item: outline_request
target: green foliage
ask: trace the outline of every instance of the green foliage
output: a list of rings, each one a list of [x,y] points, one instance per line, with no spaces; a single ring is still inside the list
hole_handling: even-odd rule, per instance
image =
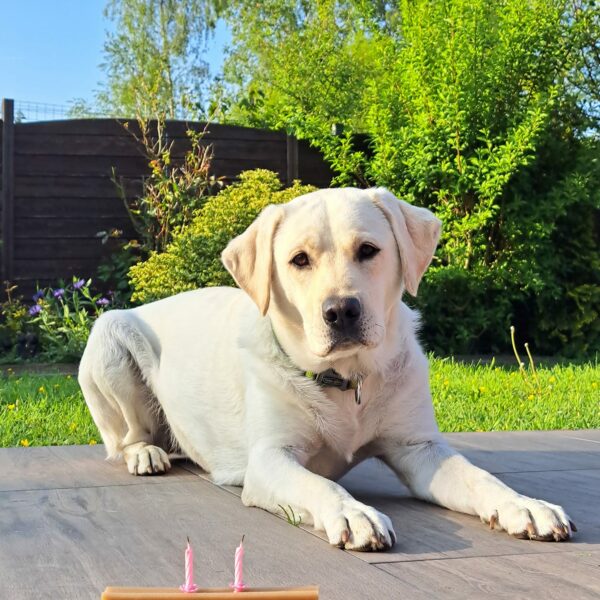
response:
[[[268,204],[283,203],[314,189],[297,183],[284,190],[276,174],[265,170],[256,170],[242,173],[238,182],[226,188],[216,195],[207,199],[204,205],[190,224],[173,235],[172,241],[163,253],[153,252],[148,259],[133,266],[130,271],[130,279],[134,289],[133,300],[143,302],[159,299],[182,291],[208,286],[233,285],[233,281],[220,261],[220,254],[230,240],[244,231]]]
[[[288,523],[293,526],[298,527],[302,524],[302,515],[296,514],[292,507],[288,504],[287,508],[282,505],[277,505],[280,509],[285,517]]]
[[[94,321],[108,306],[115,306],[114,297],[108,298],[91,291],[91,280],[84,280],[73,277],[72,283],[68,285],[61,281],[56,288],[47,287],[37,290],[33,297],[33,304],[29,306],[25,305],[22,299],[13,295],[15,287],[7,289],[7,299],[2,305],[0,332],[2,347],[0,351],[0,361],[5,363],[34,358],[54,362],[78,360],[81,356]]]
[[[186,225],[203,205],[207,198],[221,188],[223,180],[211,174],[212,146],[202,143],[205,131],[196,131],[190,128],[186,132],[190,147],[181,158],[174,155],[174,141],[168,141],[165,122],[162,118],[151,121],[139,118],[135,130],[126,125],[138,143],[141,150],[148,160],[150,174],[142,180],[143,190],[139,196],[130,197],[114,171],[113,180],[139,238],[120,242],[119,248],[98,267],[97,278],[112,287],[119,302],[131,303],[132,290],[128,278],[128,270],[141,259],[147,258],[151,252],[162,252],[170,242],[174,234]],[[122,230],[101,231],[97,234],[104,243],[122,238]]]
[[[102,66],[107,78],[97,98],[97,105],[102,112],[121,117],[139,117],[160,116],[171,119],[188,117],[199,114],[202,110],[202,102],[206,99],[203,93],[208,76],[208,65],[202,58],[207,37],[214,27],[224,4],[221,0],[206,1],[196,0],[108,0],[104,15],[114,24],[103,47],[105,60]]]
[[[113,299],[116,304],[126,306],[130,305],[131,301],[132,290],[129,283],[128,274],[130,268],[140,260],[140,246],[137,240],[130,240],[126,241],[119,241],[119,245],[98,267],[96,273],[97,279],[103,283],[104,289],[111,289],[113,292]],[[119,237],[123,233],[119,230],[117,230]],[[106,232],[99,232],[100,235]]]
[[[514,297],[506,287],[498,284],[490,274],[483,269],[467,271],[461,267],[449,266],[444,267],[433,266],[419,288],[419,296],[417,300],[406,299],[409,303],[418,307],[422,314],[421,336],[431,350],[440,355],[469,354],[480,352],[483,348],[489,352],[499,352],[506,349],[507,333],[511,323],[512,304]]]
[[[588,117],[593,120],[596,130],[600,124],[600,50],[598,43],[600,36],[600,7],[597,0],[572,0],[566,4],[571,10],[569,25],[571,26],[572,44],[575,59],[575,63],[568,73],[569,82],[579,96],[582,105]]]
[[[589,353],[599,350],[598,232],[600,141],[595,112],[599,104],[592,92],[600,64],[595,35],[600,28],[600,8],[593,3],[556,0],[450,0],[446,2],[404,0],[388,3],[355,0],[269,1],[258,4],[242,2],[230,10],[234,44],[224,74],[225,109],[231,121],[284,129],[318,146],[338,172],[337,183],[384,184],[406,200],[431,208],[444,222],[441,245],[417,303],[424,312],[425,337],[430,347],[445,351],[474,352],[508,347],[507,326],[514,321],[544,352]],[[355,133],[368,134],[369,144],[360,148]]]
[[[13,295],[18,286],[7,285],[5,290],[6,298],[0,305],[0,356],[5,355],[5,356],[16,357],[17,342],[25,335],[35,329],[28,322],[28,315],[27,308],[17,296]]]
[[[100,294],[92,294],[91,287],[91,279],[84,281],[74,277],[71,285],[65,285],[62,281],[59,288],[40,288],[34,296],[35,304],[29,308],[30,323],[37,327],[43,359],[54,362],[64,362],[77,360],[81,357],[94,321],[112,301]]]
[[[197,132],[192,129],[186,131],[190,146],[183,156],[183,160],[177,160],[174,155],[173,142],[167,140],[165,121],[159,119],[151,122],[139,118],[138,123],[140,135],[134,134],[144,154],[149,161],[150,175],[143,180],[143,191],[139,197],[129,198],[113,173],[113,179],[118,188],[132,222],[138,234],[141,254],[146,255],[151,251],[162,252],[171,240],[174,233],[187,224],[209,196],[221,188],[222,180],[210,174],[212,155],[212,147],[202,143],[204,131]]]

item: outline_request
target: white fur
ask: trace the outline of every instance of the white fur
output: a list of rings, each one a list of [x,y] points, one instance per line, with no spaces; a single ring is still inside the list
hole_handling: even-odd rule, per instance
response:
[[[476,516],[511,533],[536,538],[565,539],[572,535],[569,520],[562,508],[519,495],[488,473],[474,466],[444,443],[436,425],[428,383],[428,363],[415,337],[419,317],[400,300],[405,287],[414,295],[439,239],[440,223],[429,211],[401,202],[384,189],[362,191],[349,188],[311,193],[280,207],[270,207],[223,252],[223,262],[243,289],[215,288],[188,292],[134,309],[110,311],[97,320],[81,362],[79,381],[110,458],[124,457],[130,472],[139,475],[164,472],[171,467],[165,451],[179,449],[210,473],[216,483],[243,485],[242,502],[276,512],[288,507],[317,528],[325,530],[331,543],[351,549],[378,550],[389,548],[396,540],[390,518],[356,500],[334,481],[359,462],[374,455],[387,463],[419,498]],[[322,316],[322,303],[331,296],[357,296],[363,308],[357,339],[339,342]],[[354,403],[354,392],[320,387],[302,375],[303,370],[321,371],[332,367],[344,376],[364,377],[362,404]],[[358,261],[357,252],[363,242],[378,246],[380,252],[370,260]],[[310,256],[310,267],[301,269],[290,262],[299,251]]]

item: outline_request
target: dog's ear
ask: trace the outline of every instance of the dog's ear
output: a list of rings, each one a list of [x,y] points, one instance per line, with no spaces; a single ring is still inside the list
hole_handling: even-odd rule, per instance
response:
[[[265,208],[245,232],[231,240],[221,255],[222,262],[237,283],[252,299],[259,309],[262,315],[266,314],[269,306],[273,256],[273,239],[277,227],[283,215],[283,210],[281,206],[271,205]]]
[[[376,188],[368,190],[374,202],[382,211],[390,224],[398,246],[401,262],[404,286],[412,296],[416,296],[419,284],[424,273],[432,260],[441,232],[441,221],[425,208],[416,207],[395,197],[392,193],[384,188]]]

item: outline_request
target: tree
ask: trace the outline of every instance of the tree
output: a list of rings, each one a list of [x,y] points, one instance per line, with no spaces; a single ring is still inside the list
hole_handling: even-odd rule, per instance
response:
[[[223,76],[230,121],[283,129],[318,146],[338,172],[336,182],[386,186],[408,200],[431,208],[445,221],[442,243],[427,279],[420,302],[433,346],[458,351],[497,349],[508,343],[508,327],[512,321],[544,350],[589,351],[600,346],[600,329],[592,324],[600,309],[600,283],[596,269],[598,236],[593,219],[600,205],[600,187],[598,129],[592,114],[598,105],[594,83],[598,71],[596,30],[600,13],[591,0],[399,0],[372,2],[365,0],[269,0],[260,3],[240,1],[228,11],[234,42]],[[569,253],[564,244],[575,214],[588,215],[578,239],[587,245]],[[368,144],[358,144],[356,133],[367,134]]]
[[[569,17],[575,43],[577,62],[569,74],[570,82],[580,95],[580,100],[587,114],[594,122],[596,132],[600,126],[600,6],[596,0],[572,0],[570,13]]]
[[[104,49],[105,61],[102,66],[107,76],[107,82],[97,96],[98,108],[100,112],[128,117],[148,117],[161,116],[172,119],[200,114],[206,98],[204,92],[208,75],[208,66],[203,57],[206,41],[225,5],[224,0],[109,0],[104,14],[114,24],[114,31],[108,33]]]

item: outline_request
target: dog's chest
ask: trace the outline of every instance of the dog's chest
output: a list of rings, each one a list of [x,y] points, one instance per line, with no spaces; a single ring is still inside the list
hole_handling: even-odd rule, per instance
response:
[[[378,421],[374,395],[369,395],[367,388],[360,404],[355,401],[354,391],[343,392],[335,389],[327,389],[326,394],[331,403],[330,409],[318,416],[322,421],[321,434],[315,447],[311,449],[307,467],[315,472],[327,476],[332,476],[336,473],[345,471],[353,461],[357,452],[366,446],[376,437]]]

